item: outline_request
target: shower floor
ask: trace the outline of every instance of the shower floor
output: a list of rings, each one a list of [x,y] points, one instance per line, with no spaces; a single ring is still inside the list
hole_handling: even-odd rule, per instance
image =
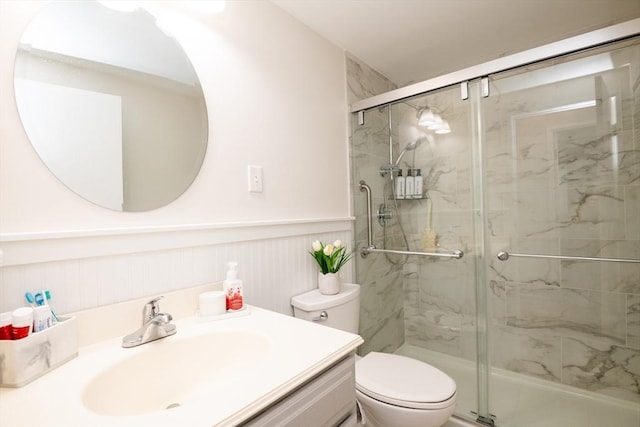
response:
[[[492,369],[490,389],[490,402],[491,412],[496,415],[496,426],[502,427],[640,427],[640,404],[607,397],[565,386],[558,385],[502,370]],[[397,349],[396,353],[429,363],[445,372],[454,379],[457,385],[458,399],[456,413],[460,417],[472,419],[470,412],[477,407],[475,363],[418,347],[406,344]]]

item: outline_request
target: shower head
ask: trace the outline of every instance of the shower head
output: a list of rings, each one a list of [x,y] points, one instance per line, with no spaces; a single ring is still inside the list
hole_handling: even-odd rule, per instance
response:
[[[408,143],[400,154],[396,160],[394,164],[395,166],[399,165],[400,161],[407,151],[411,151],[416,149],[423,141],[424,138],[419,138],[414,141]]]
[[[405,148],[405,152],[407,150],[413,150],[417,148],[422,142],[422,138],[419,138],[414,141],[407,144]]]

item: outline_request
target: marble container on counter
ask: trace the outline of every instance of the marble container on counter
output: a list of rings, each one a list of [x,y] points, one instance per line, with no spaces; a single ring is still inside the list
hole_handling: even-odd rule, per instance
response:
[[[27,337],[19,340],[0,340],[0,387],[21,387],[25,385],[74,358],[78,355],[78,342],[76,321],[75,317],[60,317],[60,322],[56,323],[51,327],[39,332],[31,334]]]

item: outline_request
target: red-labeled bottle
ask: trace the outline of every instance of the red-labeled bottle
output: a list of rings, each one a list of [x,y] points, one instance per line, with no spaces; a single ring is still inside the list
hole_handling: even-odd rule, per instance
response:
[[[12,340],[11,334],[12,324],[11,326],[12,320],[12,312],[6,312],[4,313],[0,313],[0,340]]]
[[[243,291],[242,281],[238,279],[237,262],[228,262],[228,270],[226,274],[226,279],[223,283],[223,289],[225,293],[226,301],[226,307],[227,311],[237,311],[244,308]]]

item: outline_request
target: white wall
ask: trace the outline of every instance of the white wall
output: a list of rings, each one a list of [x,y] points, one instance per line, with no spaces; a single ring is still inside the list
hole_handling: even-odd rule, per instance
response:
[[[252,277],[259,271],[271,271],[268,277],[280,277],[280,284],[261,282],[260,286],[273,288],[264,294],[283,302],[290,296],[293,288],[313,287],[314,267],[310,256],[297,245],[298,235],[306,240],[318,237],[351,240],[344,55],[341,51],[266,1],[229,1],[224,14],[208,16],[188,12],[177,2],[157,2],[157,13],[172,15],[166,22],[181,41],[201,79],[208,106],[210,137],[203,168],[189,191],[166,207],[143,213],[117,213],[96,206],[79,198],[56,180],[38,158],[26,136],[18,116],[13,93],[14,54],[24,28],[46,2],[4,1],[0,2],[0,135],[0,242],[4,265],[0,270],[0,310],[6,310],[21,302],[21,293],[45,286],[67,295],[66,282],[76,282],[91,299],[68,294],[74,301],[58,311],[77,310],[224,278],[219,267],[226,260],[218,258],[208,274],[198,274],[197,248],[210,248],[213,253],[240,240],[247,252],[268,246],[268,242],[280,242],[281,257],[252,257]],[[247,167],[250,163],[264,167],[264,194],[247,193]],[[291,262],[304,266],[305,285],[295,284],[285,277]],[[155,278],[146,271],[168,271],[192,273],[168,281]],[[121,275],[107,272],[116,263]],[[135,267],[140,256],[144,256],[145,266]],[[110,261],[96,268],[98,258]],[[103,298],[105,287],[113,297]],[[344,273],[350,279],[350,269]]]
[[[209,112],[210,140],[202,171],[189,191],[175,202],[163,208],[142,214],[121,214],[98,208],[74,195],[52,177],[30,146],[17,114],[13,90],[13,67],[15,51],[23,30],[44,2],[23,2],[10,0],[1,2],[0,25],[0,75],[2,123],[0,146],[0,233],[13,233],[152,225],[205,223],[244,220],[269,220],[343,217],[349,215],[346,104],[343,52],[266,1],[231,1],[222,15],[185,15],[182,22],[170,22],[190,57],[201,80]],[[264,167],[264,193],[259,195],[247,193],[247,167],[250,163]],[[160,11],[167,9],[172,3],[158,1]]]

